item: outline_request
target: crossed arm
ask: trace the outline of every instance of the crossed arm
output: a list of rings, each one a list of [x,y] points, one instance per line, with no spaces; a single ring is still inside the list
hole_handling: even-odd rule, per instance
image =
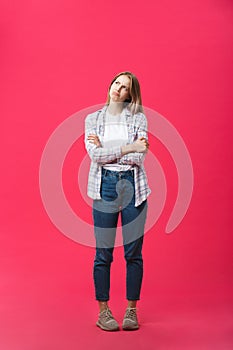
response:
[[[140,166],[142,163],[149,146],[147,139],[147,135],[145,129],[138,132],[139,136],[137,140],[133,143],[122,146],[117,146],[108,148],[102,147],[100,140],[97,134],[96,126],[91,119],[92,118],[87,118],[85,122],[85,143],[87,151],[92,161],[102,164],[110,163],[115,162],[119,162],[122,164],[136,164]]]
[[[134,164],[141,165],[142,162],[149,147],[149,143],[145,137],[139,137],[134,143],[126,145],[121,147],[121,156],[119,160],[120,164]],[[102,147],[101,143],[98,136],[94,134],[90,134],[87,138],[88,141],[96,146],[97,148]]]

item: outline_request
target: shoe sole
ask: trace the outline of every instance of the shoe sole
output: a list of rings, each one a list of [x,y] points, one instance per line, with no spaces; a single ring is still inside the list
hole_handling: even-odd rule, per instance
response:
[[[139,326],[131,326],[133,327],[127,326],[122,326],[122,329],[126,331],[132,331],[140,329],[139,328]]]
[[[112,332],[120,330],[119,329],[119,327],[118,327],[114,329],[110,329],[104,326],[100,323],[99,323],[97,320],[96,325],[103,330],[108,331],[112,331]]]

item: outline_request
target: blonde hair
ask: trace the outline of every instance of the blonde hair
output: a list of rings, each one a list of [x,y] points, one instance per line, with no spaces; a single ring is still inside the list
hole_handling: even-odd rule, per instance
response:
[[[126,75],[130,80],[130,85],[129,92],[130,98],[125,101],[125,103],[132,113],[133,114],[140,112],[143,112],[142,102],[140,86],[139,82],[136,76],[132,73],[128,71],[124,71],[117,74],[112,80],[108,89],[107,101],[107,105],[109,105],[110,101],[110,96],[109,92],[112,85],[117,78],[123,75]]]

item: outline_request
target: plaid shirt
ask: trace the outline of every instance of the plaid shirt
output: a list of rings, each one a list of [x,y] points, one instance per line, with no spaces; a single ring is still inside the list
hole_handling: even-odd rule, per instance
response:
[[[101,199],[100,193],[101,181],[102,166],[113,161],[117,161],[118,164],[129,164],[134,166],[135,192],[135,206],[139,206],[147,197],[151,192],[150,187],[149,189],[143,162],[146,154],[136,152],[127,154],[123,156],[122,155],[120,146],[110,147],[109,148],[99,147],[94,144],[89,142],[87,138],[89,134],[96,134],[100,139],[104,136],[105,115],[107,107],[106,104],[103,108],[87,116],[85,120],[85,147],[91,159],[91,162],[88,180],[88,188],[87,195],[93,199]],[[126,119],[128,132],[128,144],[133,143],[137,138],[144,137],[147,139],[147,120],[144,114],[140,112],[133,115],[126,107],[124,111]]]

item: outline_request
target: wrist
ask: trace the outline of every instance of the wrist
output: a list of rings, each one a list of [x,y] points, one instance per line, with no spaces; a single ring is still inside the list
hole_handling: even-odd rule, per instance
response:
[[[122,155],[129,154],[127,153],[135,152],[133,145],[134,144],[127,144],[129,145],[125,145],[121,147],[121,149]]]

